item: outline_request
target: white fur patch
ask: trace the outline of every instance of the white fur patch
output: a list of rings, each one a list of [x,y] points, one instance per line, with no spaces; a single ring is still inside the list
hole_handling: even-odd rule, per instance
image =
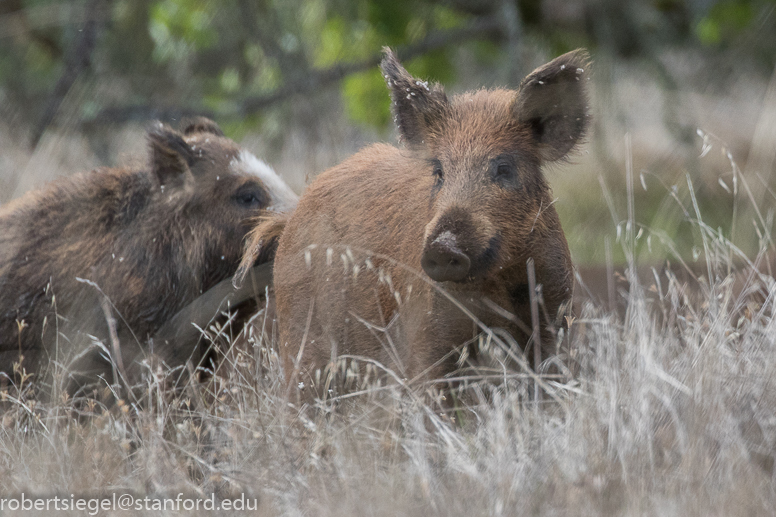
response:
[[[293,210],[298,202],[298,197],[282,179],[277,174],[271,167],[248,151],[242,150],[238,156],[230,163],[230,167],[236,172],[251,174],[259,178],[265,186],[271,199],[271,204],[267,209],[279,212],[284,212]]]

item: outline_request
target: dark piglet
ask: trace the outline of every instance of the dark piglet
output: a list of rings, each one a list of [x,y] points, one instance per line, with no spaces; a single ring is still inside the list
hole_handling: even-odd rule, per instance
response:
[[[70,177],[61,178],[0,208],[0,370],[13,378],[12,367],[22,354],[27,371],[41,370],[51,359],[68,367],[67,372],[79,382],[112,372],[109,363],[99,356],[109,354],[136,380],[138,365],[148,351],[147,340],[176,312],[219,282],[233,275],[240,261],[244,238],[254,219],[265,211],[281,211],[294,207],[297,197],[269,167],[226,137],[214,122],[200,117],[189,122],[180,133],[160,124],[148,133],[150,160],[146,168],[104,168]],[[155,350],[163,359],[165,350]]]

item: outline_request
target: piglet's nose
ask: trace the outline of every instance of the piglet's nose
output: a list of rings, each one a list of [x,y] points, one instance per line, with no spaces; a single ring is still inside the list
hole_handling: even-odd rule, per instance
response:
[[[454,235],[451,232],[447,231],[441,234],[433,241],[426,246],[421,261],[422,268],[431,279],[439,282],[448,281],[452,281],[457,282],[462,281],[467,277],[470,267],[470,259],[457,245]]]

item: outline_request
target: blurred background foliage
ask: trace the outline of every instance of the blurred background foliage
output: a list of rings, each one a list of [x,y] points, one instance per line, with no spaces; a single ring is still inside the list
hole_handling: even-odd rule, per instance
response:
[[[450,52],[466,44],[495,64],[499,54],[510,54],[517,40],[528,40],[557,54],[582,46],[632,59],[652,59],[677,46],[697,48],[709,54],[745,45],[748,59],[766,73],[773,69],[776,43],[774,0],[585,0],[565,2],[560,0],[74,0],[1,0],[0,7],[0,85],[5,102],[21,107],[35,121],[43,119],[53,91],[80,50],[82,63],[77,73],[124,85],[131,95],[98,95],[81,106],[80,121],[107,123],[185,113],[208,113],[221,120],[238,121],[255,115],[248,124],[258,125],[264,110],[300,94],[315,94],[319,87],[338,81],[350,120],[382,129],[389,120],[389,105],[385,87],[376,68],[382,46],[398,47],[412,73],[448,84],[455,82],[458,71]]]
[[[312,147],[327,148],[327,157],[293,162],[290,182],[300,191],[306,179],[370,141],[390,138],[391,124],[388,93],[377,68],[383,45],[394,46],[412,74],[444,83],[451,90],[494,85],[516,85],[525,73],[555,55],[582,46],[591,50],[595,63],[594,109],[596,127],[588,147],[594,158],[579,158],[584,172],[574,178],[550,173],[574,256],[579,262],[601,262],[604,253],[600,233],[604,224],[618,226],[625,211],[626,164],[630,159],[638,191],[634,193],[642,225],[654,235],[665,235],[683,251],[697,250],[698,240],[681,222],[692,216],[687,179],[691,177],[708,224],[731,234],[735,231],[728,212],[738,201],[736,169],[751,168],[753,151],[765,156],[758,171],[769,182],[773,166],[768,149],[776,146],[759,116],[766,111],[776,58],[776,0],[68,0],[0,0],[0,123],[8,135],[2,149],[28,149],[27,158],[7,159],[0,182],[6,200],[23,192],[25,183],[6,171],[21,164],[27,174],[47,135],[79,134],[94,157],[79,168],[115,163],[117,147],[108,140],[128,125],[141,126],[157,119],[174,124],[185,115],[203,114],[214,118],[233,139],[258,146],[269,160],[284,163],[280,151],[296,156]],[[714,118],[699,116],[695,94],[718,100]],[[723,150],[722,161],[699,163],[703,143]],[[743,209],[739,214],[744,233],[752,230]],[[760,213],[759,232],[765,232],[769,215]],[[643,254],[662,257],[649,243]],[[725,108],[746,119],[742,122],[725,114]],[[292,144],[299,134],[307,134],[306,140]],[[738,127],[736,134],[724,132],[730,125]],[[615,245],[615,261],[624,258]],[[626,146],[621,135],[633,133]]]

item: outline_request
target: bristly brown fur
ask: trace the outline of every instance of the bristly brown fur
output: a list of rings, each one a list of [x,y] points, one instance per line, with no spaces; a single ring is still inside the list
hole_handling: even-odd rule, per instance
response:
[[[255,265],[270,262],[274,259],[278,242],[290,215],[286,213],[266,213],[254,219],[256,226],[250,231],[246,238],[246,243],[243,256],[234,278],[234,282],[236,286],[241,284],[248,270]]]
[[[561,56],[527,76],[517,91],[503,89],[474,91],[448,98],[440,85],[430,85],[409,75],[389,49],[381,66],[389,88],[403,149],[381,144],[371,146],[318,176],[306,191],[279,238],[274,273],[281,353],[288,383],[325,381],[324,369],[343,354],[369,357],[396,371],[404,379],[441,377],[456,368],[456,352],[479,331],[457,304],[466,308],[487,326],[507,328],[524,347],[529,339],[531,322],[526,262],[532,258],[548,319],[541,325],[545,358],[554,347],[553,330],[572,291],[572,266],[568,248],[542,168],[544,164],[564,159],[583,137],[588,125],[586,87],[588,56],[581,50]],[[450,293],[455,303],[439,292],[439,287]]]
[[[12,375],[12,364],[23,353],[27,371],[35,371],[50,358],[65,362],[89,346],[92,334],[110,349],[103,299],[109,300],[117,326],[125,366],[144,356],[146,340],[170,317],[210,287],[234,274],[242,257],[243,241],[251,226],[250,221],[266,207],[272,194],[257,175],[233,168],[242,150],[225,136],[214,122],[200,117],[186,124],[183,134],[160,124],[148,132],[150,163],[143,169],[105,168],[60,179],[9,204],[0,209],[0,370]],[[103,374],[108,366],[97,357],[91,356],[77,368]],[[26,324],[20,334],[16,321]]]

